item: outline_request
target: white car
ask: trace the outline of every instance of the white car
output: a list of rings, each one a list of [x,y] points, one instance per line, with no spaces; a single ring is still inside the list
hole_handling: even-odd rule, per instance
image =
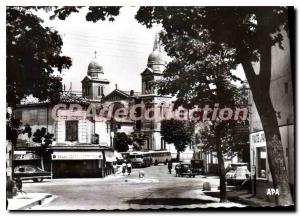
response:
[[[239,163],[241,164],[232,164],[231,166],[226,173],[225,177],[228,184],[232,184],[236,185],[237,184],[241,184],[250,178],[250,172],[247,167],[247,163],[246,165],[243,163]]]

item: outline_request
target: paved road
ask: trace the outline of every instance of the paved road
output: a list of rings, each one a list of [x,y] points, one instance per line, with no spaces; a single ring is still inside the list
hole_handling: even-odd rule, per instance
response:
[[[154,209],[163,208],[185,208],[227,206],[239,206],[241,205],[230,203],[222,204],[218,203],[218,199],[204,195],[202,191],[202,185],[204,181],[208,181],[212,183],[212,188],[217,188],[218,184],[218,179],[213,177],[209,179],[198,176],[196,178],[180,177],[175,177],[175,173],[168,174],[166,165],[154,166],[142,169],[145,173],[145,178],[139,179],[138,175],[139,169],[133,169],[131,176],[124,176],[121,174],[111,175],[105,178],[75,179],[58,179],[46,180],[41,183],[24,182],[23,187],[24,191],[29,192],[40,192],[53,194],[53,199],[48,202],[34,208],[44,210],[48,209],[57,210],[89,210],[93,209],[97,210],[104,209],[108,210],[119,209],[145,209],[150,208]]]

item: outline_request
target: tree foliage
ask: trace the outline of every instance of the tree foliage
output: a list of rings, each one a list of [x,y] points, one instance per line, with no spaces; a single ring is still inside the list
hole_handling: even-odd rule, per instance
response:
[[[115,132],[114,139],[114,149],[118,151],[119,152],[125,152],[129,150],[129,145],[132,145],[132,140],[126,133],[122,132],[117,132],[116,134]]]
[[[48,133],[45,127],[40,128],[42,129],[37,129],[33,134],[33,139],[32,137],[33,142],[38,143],[39,145],[39,151],[40,153],[44,153],[49,145],[52,143],[54,135],[50,133]]]
[[[139,151],[141,150],[145,143],[147,138],[147,136],[141,133],[133,132],[130,135],[131,140],[132,138],[132,142],[134,150]]]
[[[22,123],[18,118],[17,120],[14,116],[8,112],[6,114],[6,139],[11,142],[14,143],[18,142],[17,141],[17,138],[19,134],[28,134],[26,135],[30,138],[32,135],[32,131],[31,127],[27,124],[23,127],[25,128],[21,128],[19,127],[23,124]]]
[[[96,22],[100,20],[104,22],[107,18],[109,21],[114,21],[116,16],[118,16],[120,12],[121,7],[117,6],[110,6],[94,7],[92,6],[88,8],[88,11],[86,15],[86,20],[89,21]],[[78,6],[67,6],[62,7],[55,7],[53,11],[53,15],[50,16],[50,19],[54,19],[57,18],[63,20],[64,20],[73,13],[77,13],[84,7]]]
[[[47,151],[48,146],[51,145],[53,140],[54,134],[48,133],[45,127],[40,128],[42,129],[37,129],[33,134],[33,136],[32,141],[39,144],[40,145],[36,148],[35,152],[41,156],[41,168],[44,169],[44,156]]]
[[[58,32],[48,27],[44,27],[41,19],[32,13],[33,9],[24,7],[8,7],[6,13],[7,20],[6,23],[6,31],[7,39],[6,43],[7,49],[7,56],[6,60],[7,64],[7,70],[6,74],[7,78],[7,100],[8,106],[14,107],[23,99],[30,95],[32,95],[42,100],[50,99],[58,92],[62,90],[61,77],[53,75],[54,68],[56,68],[60,71],[71,66],[71,60],[69,57],[60,55],[63,42]]]
[[[179,120],[173,119],[169,119],[171,120],[163,120],[161,123],[161,134],[166,142],[171,144],[173,142],[175,147],[178,152],[182,152],[185,151],[186,147],[191,144],[192,140],[192,136],[194,131],[194,127],[193,126],[190,122]]]

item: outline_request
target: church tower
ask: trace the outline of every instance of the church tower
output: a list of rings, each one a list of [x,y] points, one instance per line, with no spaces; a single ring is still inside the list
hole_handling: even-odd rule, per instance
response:
[[[87,76],[82,80],[82,93],[83,97],[90,99],[97,100],[101,100],[106,94],[106,90],[107,86],[110,82],[106,79],[104,77],[103,67],[96,61],[96,51],[95,54],[95,60],[93,60],[89,63],[87,72]]]
[[[163,111],[165,107],[169,104],[171,96],[166,96],[158,95],[153,83],[154,82],[162,78],[166,63],[164,57],[159,41],[158,35],[156,35],[154,42],[153,50],[150,54],[148,58],[147,67],[141,75],[142,81],[142,94],[140,97],[141,102],[145,105],[141,110],[142,115],[143,117],[139,123],[139,132],[143,133],[146,137],[146,141],[143,147],[144,150],[166,150],[166,144],[160,132],[161,122],[157,119],[146,118],[145,112],[150,114],[148,115],[153,117],[151,113],[151,109]]]
[[[142,93],[143,95],[152,94],[156,94],[156,92],[154,88],[153,87],[153,82],[159,80],[162,75],[162,73],[165,68],[166,63],[164,59],[164,56],[161,50],[161,47],[159,41],[158,35],[156,35],[154,43],[153,50],[150,54],[148,58],[147,68],[145,70],[141,75],[142,77]]]

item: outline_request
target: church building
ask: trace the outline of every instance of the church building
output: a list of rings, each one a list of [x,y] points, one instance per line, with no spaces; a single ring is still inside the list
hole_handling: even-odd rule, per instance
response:
[[[89,63],[86,74],[82,81],[82,92],[63,91],[60,103],[67,106],[56,110],[57,118],[53,118],[52,113],[56,106],[46,101],[42,102],[28,103],[20,104],[15,111],[16,118],[20,119],[23,124],[23,126],[27,124],[31,126],[33,132],[44,127],[48,133],[54,134],[53,142],[48,148],[49,157],[46,157],[42,165],[47,170],[51,170],[54,177],[92,177],[97,176],[102,177],[110,173],[112,169],[112,165],[116,159],[113,153],[114,147],[114,135],[119,132],[123,132],[127,134],[138,133],[145,135],[146,139],[145,143],[142,147],[142,151],[153,150],[169,150],[176,156],[176,150],[172,144],[166,144],[160,133],[160,121],[152,120],[148,120],[144,117],[136,121],[129,118],[124,118],[127,120],[118,121],[113,118],[108,119],[94,118],[86,118],[88,112],[88,107],[92,104],[95,106],[97,111],[101,110],[105,107],[109,109],[111,106],[115,109],[124,108],[128,110],[133,106],[141,103],[145,105],[139,112],[143,115],[148,109],[155,108],[162,112],[171,106],[171,97],[158,95],[157,91],[154,87],[153,82],[162,78],[162,73],[165,68],[166,62],[160,46],[158,36],[156,36],[153,49],[148,58],[147,66],[141,74],[142,87],[141,92],[132,90],[126,91],[118,89],[117,85],[113,92],[108,92],[109,80],[105,78],[105,71],[102,66],[98,63],[96,58]],[[18,143],[17,152],[26,155],[28,154],[33,155],[38,151],[33,150],[39,145],[25,135],[21,134],[18,138]],[[35,155],[32,161],[19,161],[14,165],[23,164],[37,164],[38,155]],[[82,106],[82,110],[68,109],[75,104]],[[19,159],[28,157],[13,156]]]

